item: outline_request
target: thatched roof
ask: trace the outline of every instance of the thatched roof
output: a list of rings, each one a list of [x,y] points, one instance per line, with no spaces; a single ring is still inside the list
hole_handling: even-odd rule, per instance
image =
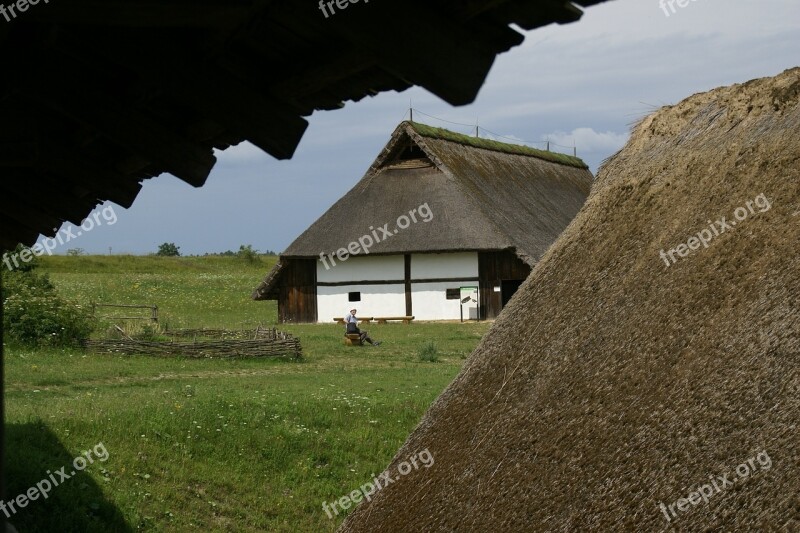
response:
[[[4,177],[0,184],[0,248],[13,248],[18,241],[29,244],[67,219],[77,224],[100,202],[108,199],[128,208],[134,201],[144,180],[168,172],[194,186],[202,186],[215,163],[213,149],[223,149],[247,140],[279,159],[291,157],[307,126],[305,118],[316,110],[341,108],[344,102],[418,84],[455,106],[472,102],[496,56],[522,43],[524,36],[511,25],[528,30],[549,24],[575,22],[583,13],[574,5],[589,6],[604,0],[566,1],[468,0],[456,3],[437,0],[384,0],[323,13],[316,1],[162,1],[105,0],[101,2],[74,0],[32,3],[22,12],[10,11],[0,23],[0,43],[5,53],[0,88],[0,162]]]
[[[371,255],[382,254],[514,250],[522,260],[533,266],[581,208],[591,188],[592,175],[580,159],[521,146],[475,138],[412,122],[404,122],[398,126],[387,145],[363,178],[286,249],[281,256],[287,258],[318,258],[320,253],[330,254],[387,223],[390,230],[395,230],[397,218],[424,204],[433,215],[428,223],[420,220],[369,249]],[[256,290],[256,299],[267,293],[278,278],[272,276]]]
[[[388,468],[396,481],[360,504],[340,528],[343,533],[375,531],[391,526],[392,531],[732,531],[800,531],[800,265],[800,135],[800,67],[777,76],[695,95],[640,122],[627,146],[602,167],[586,206],[543,258],[454,381],[430,409]],[[735,226],[669,267],[659,254],[685,242],[723,216]],[[435,457],[434,465],[398,477],[397,465],[425,448]],[[683,501],[712,479],[721,486],[705,501]],[[733,214],[764,194],[772,208],[760,201],[744,221],[736,221]],[[666,517],[660,503],[678,512]],[[718,481],[726,475],[733,488]]]

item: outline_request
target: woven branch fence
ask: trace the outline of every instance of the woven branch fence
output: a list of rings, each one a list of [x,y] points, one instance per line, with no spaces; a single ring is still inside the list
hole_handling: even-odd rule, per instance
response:
[[[294,338],[290,334],[273,329],[259,327],[254,330],[236,330],[214,329],[188,329],[166,330],[161,335],[174,339],[179,338],[192,338],[213,339],[252,340],[264,339],[269,340],[282,340]]]
[[[126,355],[144,354],[159,357],[222,358],[288,357],[298,360],[302,355],[300,340],[286,333],[271,329],[259,329],[255,331],[235,332],[225,332],[225,338],[221,340],[193,340],[192,342],[154,341],[127,339],[86,340],[85,346],[89,352]],[[224,330],[195,330],[183,337],[205,337],[208,331],[222,332]],[[248,340],[239,340],[227,337],[227,333],[249,335]],[[166,332],[171,335],[176,332]]]

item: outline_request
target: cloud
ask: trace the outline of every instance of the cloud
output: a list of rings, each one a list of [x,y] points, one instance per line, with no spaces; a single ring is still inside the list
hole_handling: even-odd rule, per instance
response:
[[[579,127],[568,133],[562,131],[558,131],[543,135],[541,140],[548,140],[563,147],[569,147],[576,146],[579,152],[605,152],[612,153],[617,151],[624,146],[628,139],[630,133],[616,133],[611,131],[601,132],[596,132],[593,128],[585,127]]]

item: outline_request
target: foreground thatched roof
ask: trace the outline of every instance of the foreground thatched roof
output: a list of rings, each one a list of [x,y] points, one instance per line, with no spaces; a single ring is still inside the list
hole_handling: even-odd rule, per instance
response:
[[[584,162],[575,157],[467,136],[412,122],[404,122],[398,126],[387,145],[365,176],[283,252],[285,258],[318,258],[320,253],[331,254],[386,223],[394,230],[397,218],[424,204],[432,215],[427,223],[421,219],[372,247],[369,254],[427,253],[482,250],[489,251],[512,249],[524,261],[533,266],[581,208],[590,190],[592,177]],[[277,278],[274,271],[256,291],[256,298],[267,294]]]
[[[778,76],[697,95],[644,119],[637,127],[628,145],[603,167],[585,207],[536,268],[458,376],[427,413],[388,469],[397,480],[360,505],[346,521],[340,531],[664,531],[800,531],[800,290],[800,68]],[[733,221],[735,211],[763,194],[772,208],[758,209],[702,247],[668,267],[658,254],[688,240],[723,217]],[[736,468],[753,459],[752,475],[714,492],[708,501],[686,505],[668,520],[659,506],[674,504],[719,477],[737,478]],[[436,460],[432,467],[397,476],[397,465],[425,448]]]

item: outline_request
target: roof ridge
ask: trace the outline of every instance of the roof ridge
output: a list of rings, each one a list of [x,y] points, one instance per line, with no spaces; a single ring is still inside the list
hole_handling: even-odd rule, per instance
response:
[[[478,137],[474,137],[449,130],[413,121],[404,121],[404,124],[411,128],[418,134],[424,137],[448,141],[464,145],[503,153],[533,157],[555,163],[585,169],[590,168],[583,160],[575,156],[542,150],[527,146],[502,142]]]

